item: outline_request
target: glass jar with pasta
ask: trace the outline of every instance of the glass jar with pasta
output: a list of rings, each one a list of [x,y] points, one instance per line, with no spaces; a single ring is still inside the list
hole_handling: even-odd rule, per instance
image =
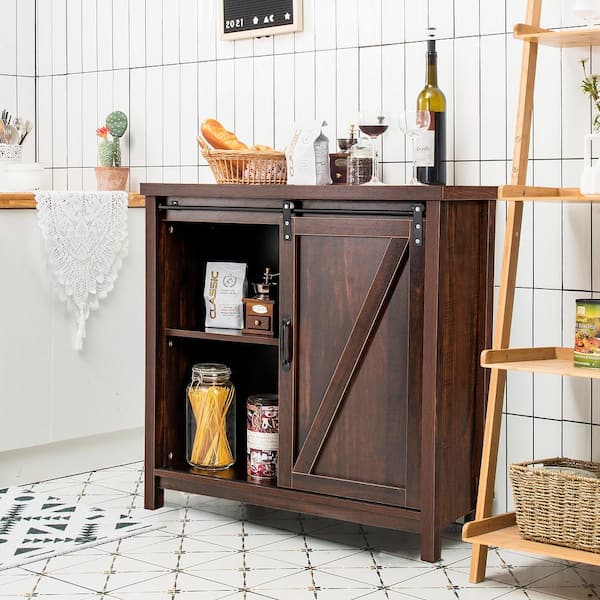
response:
[[[230,468],[235,462],[235,388],[230,379],[231,371],[226,365],[214,363],[201,363],[193,365],[191,380],[187,387],[186,414],[187,418],[186,435],[186,456],[188,463],[192,466],[204,469],[220,470]]]

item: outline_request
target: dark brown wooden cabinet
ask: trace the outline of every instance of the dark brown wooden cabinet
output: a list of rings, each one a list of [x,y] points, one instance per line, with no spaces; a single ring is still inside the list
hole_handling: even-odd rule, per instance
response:
[[[493,242],[496,188],[308,186],[239,186],[146,184],[147,238],[147,313],[146,508],[162,506],[164,489],[175,489],[421,533],[423,559],[438,560],[442,527],[473,510],[481,442],[486,378],[478,363],[479,352],[489,344],[492,302]],[[185,462],[185,389],[193,363],[211,360],[229,364],[238,393],[238,460],[235,468],[217,475],[192,469]],[[203,290],[205,263],[211,260],[247,262],[250,280],[257,281],[265,265],[280,273],[277,336],[270,337],[204,329]],[[280,454],[277,486],[265,487],[245,481],[245,398],[256,392],[278,392],[280,411]]]

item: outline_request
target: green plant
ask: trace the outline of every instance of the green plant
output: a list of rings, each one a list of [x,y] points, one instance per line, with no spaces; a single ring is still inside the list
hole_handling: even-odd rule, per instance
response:
[[[97,134],[101,139],[98,149],[98,153],[100,165],[104,167],[121,167],[121,156],[120,139],[126,132],[128,124],[127,116],[122,111],[116,111],[109,114],[106,119],[106,123],[104,127],[97,129]],[[109,141],[108,136],[109,132],[113,139]]]
[[[600,132],[600,76],[596,74],[588,74],[587,71],[586,66],[588,59],[580,60],[584,74],[584,78],[581,84],[581,90],[590,97],[595,111],[592,127],[594,132]]]

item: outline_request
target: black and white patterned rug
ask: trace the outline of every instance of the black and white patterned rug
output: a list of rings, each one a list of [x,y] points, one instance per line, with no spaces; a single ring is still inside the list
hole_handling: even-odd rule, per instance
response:
[[[0,488],[0,570],[6,569],[91,546],[97,545],[156,529],[157,526],[144,523],[143,519],[135,519],[123,513],[107,511],[97,508],[92,508],[81,504],[65,503],[58,498],[45,494],[38,494],[16,487]]]

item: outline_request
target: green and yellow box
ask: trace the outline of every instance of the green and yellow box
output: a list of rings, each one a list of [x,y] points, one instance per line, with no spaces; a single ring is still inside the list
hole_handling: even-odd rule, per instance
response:
[[[594,299],[578,299],[576,302],[576,328],[574,354],[574,365],[577,367],[600,368],[600,300]]]

